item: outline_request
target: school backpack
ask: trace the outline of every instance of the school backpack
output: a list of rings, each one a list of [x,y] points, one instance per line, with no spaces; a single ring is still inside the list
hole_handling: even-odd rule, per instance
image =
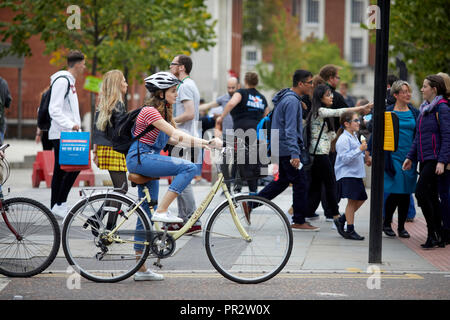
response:
[[[51,93],[52,87],[56,80],[60,78],[64,78],[68,81],[68,85],[67,90],[65,94],[64,99],[66,99],[69,93],[70,87],[70,81],[68,77],[63,75],[61,75],[56,78],[52,83],[48,89],[42,94],[40,104],[38,110],[37,125],[40,130],[44,131],[48,131],[51,125],[51,118],[49,114],[49,106],[51,95]]]
[[[149,125],[145,130],[135,137],[132,136],[132,131],[135,125],[137,117],[142,109],[144,107],[140,107],[139,109],[133,110],[122,115],[115,120],[114,127],[111,138],[113,150],[121,153],[126,155],[132,143],[137,140],[144,136],[145,134],[154,129],[154,125]]]

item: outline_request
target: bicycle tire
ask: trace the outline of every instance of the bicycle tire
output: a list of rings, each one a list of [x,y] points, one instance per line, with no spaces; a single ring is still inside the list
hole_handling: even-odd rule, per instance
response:
[[[250,242],[244,240],[233,221],[228,202],[224,203],[212,213],[205,230],[205,246],[208,258],[218,272],[228,279],[241,284],[255,284],[269,280],[281,271],[289,260],[293,244],[292,230],[286,216],[279,207],[269,200],[258,196],[241,195],[234,198],[238,205],[236,209],[238,217],[247,233],[252,237]],[[260,205],[252,211],[250,216],[251,224],[246,223],[242,203],[256,203]]]
[[[44,271],[56,259],[60,244],[60,228],[54,216],[46,206],[36,200],[20,197],[3,200],[3,205],[9,223],[17,231],[21,238],[19,240],[8,228],[4,219],[0,216],[0,273],[9,277],[30,277],[38,274]]]
[[[144,241],[148,241],[151,227],[144,211],[139,206],[127,219],[122,215],[118,215],[116,225],[123,223],[116,234],[123,243],[116,241],[103,243],[102,236],[109,232],[103,220],[107,220],[107,214],[95,219],[99,225],[98,229],[89,223],[85,227],[86,221],[98,212],[105,213],[118,208],[126,215],[135,205],[131,199],[122,195],[112,193],[107,195],[103,194],[96,194],[77,203],[70,211],[64,223],[62,235],[62,243],[65,257],[74,270],[85,278],[95,282],[111,283],[121,281],[133,275],[145,262],[149,254],[150,245],[143,245]],[[143,239],[138,241],[142,246],[142,254],[137,257],[133,241],[138,233]],[[144,229],[140,232],[136,232],[136,223],[140,220]],[[104,203],[110,204],[107,208]]]

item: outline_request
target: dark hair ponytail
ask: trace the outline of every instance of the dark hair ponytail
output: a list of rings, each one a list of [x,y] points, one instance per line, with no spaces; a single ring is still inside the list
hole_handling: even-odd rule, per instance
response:
[[[343,113],[340,118],[340,127],[337,132],[336,138],[331,142],[331,151],[334,152],[336,151],[336,144],[338,139],[345,129],[345,122],[351,122],[354,115],[358,115],[358,113],[356,112],[351,111],[347,111]]]

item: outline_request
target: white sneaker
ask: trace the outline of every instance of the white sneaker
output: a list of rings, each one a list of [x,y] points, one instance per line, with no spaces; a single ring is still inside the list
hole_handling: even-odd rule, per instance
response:
[[[56,216],[63,219],[65,218],[68,212],[67,204],[65,203],[63,203],[60,205],[55,204],[52,209],[52,213]]]
[[[134,275],[134,280],[137,281],[159,281],[164,280],[164,276],[160,274],[154,272],[149,269],[148,269],[144,272],[136,272]]]
[[[156,222],[175,223],[183,223],[183,219],[178,217],[178,216],[171,214],[170,210],[166,212],[161,213],[159,212],[155,212],[152,216],[151,220]]]

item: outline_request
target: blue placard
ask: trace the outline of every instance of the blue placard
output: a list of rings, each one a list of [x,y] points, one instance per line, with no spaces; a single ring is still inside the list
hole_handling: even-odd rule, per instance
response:
[[[61,132],[60,140],[59,161],[59,165],[89,165],[89,142],[90,132]]]

